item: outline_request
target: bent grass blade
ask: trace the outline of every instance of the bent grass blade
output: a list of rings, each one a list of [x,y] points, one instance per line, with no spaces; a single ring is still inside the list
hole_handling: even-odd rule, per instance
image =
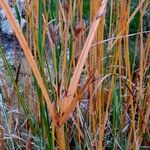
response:
[[[44,85],[42,78],[38,69],[35,61],[29,48],[26,40],[21,30],[17,24],[17,22],[13,14],[12,13],[11,9],[7,2],[5,0],[1,0],[0,3],[0,5],[4,11],[8,20],[10,23],[17,38],[22,48],[28,62],[38,83],[40,88],[41,88],[42,93],[48,106],[49,111],[53,121],[54,121],[55,124],[57,124],[56,121],[57,123],[56,119],[57,121],[56,113],[55,115],[54,109],[49,96],[47,91]]]

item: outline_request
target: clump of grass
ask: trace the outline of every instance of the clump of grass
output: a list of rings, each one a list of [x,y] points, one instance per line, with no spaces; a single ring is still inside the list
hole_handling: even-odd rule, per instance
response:
[[[22,115],[12,115],[7,125],[11,128],[14,126],[18,128],[15,132],[10,130],[6,135],[0,130],[2,142],[1,146],[5,149],[25,149],[121,149],[136,149],[149,148],[150,143],[149,124],[150,110],[149,106],[150,80],[150,36],[149,31],[145,31],[148,27],[143,27],[148,9],[150,4],[148,0],[138,1],[135,6],[134,1],[118,1],[96,0],[92,1],[78,0],[63,1],[57,0],[51,0],[25,1],[26,21],[26,28],[25,32],[21,31],[16,22],[16,20],[13,16],[9,7],[5,0],[1,0],[0,5],[4,10],[24,53],[23,62],[17,67],[16,72],[12,71],[8,63],[5,54],[1,48],[0,52],[13,86],[8,88],[13,88],[13,99],[5,91],[3,82],[2,89],[3,100],[10,99],[9,107],[14,107],[13,100],[18,104],[17,108]],[[20,75],[20,68],[23,68],[25,75]],[[7,115],[1,122],[8,121]],[[6,110],[1,112],[6,115]],[[6,128],[1,124],[2,129]]]

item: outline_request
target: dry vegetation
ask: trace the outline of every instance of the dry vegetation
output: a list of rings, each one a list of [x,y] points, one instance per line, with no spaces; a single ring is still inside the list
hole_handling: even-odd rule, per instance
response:
[[[17,19],[12,15],[10,7],[5,0],[0,0],[0,6],[4,11],[10,23],[24,53],[24,59],[16,66],[16,72],[12,71],[1,48],[0,52],[12,83],[5,81],[4,74],[0,74],[0,79],[3,84],[0,91],[3,97],[0,109],[0,149],[42,149],[58,149],[62,150],[67,149],[101,149],[119,149],[123,150],[134,149],[150,149],[150,48],[150,24],[148,19],[150,19],[150,4],[149,0],[60,0],[37,0],[25,1],[25,17],[27,22],[25,31],[21,31],[16,21],[19,17],[19,13]],[[24,75],[20,74],[21,67],[24,71]]]

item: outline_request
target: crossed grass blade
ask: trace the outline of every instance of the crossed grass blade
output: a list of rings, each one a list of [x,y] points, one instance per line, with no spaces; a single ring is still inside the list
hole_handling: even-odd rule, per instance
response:
[[[102,16],[104,15],[106,10],[107,0],[103,0],[100,7],[98,12],[94,20],[89,32],[87,39],[85,43],[79,59],[76,67],[72,78],[71,81],[70,85],[68,89],[68,93],[66,97],[62,100],[62,105],[61,103],[63,115],[59,121],[59,125],[63,125],[61,124],[66,121],[69,116],[70,112],[72,112],[74,108],[75,107],[71,107],[70,111],[68,113],[67,109],[74,103],[74,105],[76,105],[78,104],[73,102],[73,97],[75,93],[78,86],[79,81],[81,73],[85,63],[87,57],[93,41],[95,35],[97,31],[98,26]],[[67,110],[67,114],[66,112]]]

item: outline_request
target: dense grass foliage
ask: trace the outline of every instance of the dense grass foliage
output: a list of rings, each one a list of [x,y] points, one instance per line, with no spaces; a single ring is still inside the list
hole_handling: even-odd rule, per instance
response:
[[[15,41],[17,39],[21,48],[20,53],[25,55],[18,58],[14,70],[8,62],[7,58],[1,44],[0,53],[5,66],[5,71],[0,71],[0,146],[3,149],[34,149],[41,150],[45,149],[49,150],[58,149],[62,150],[69,149],[101,149],[119,149],[123,150],[136,149],[150,149],[150,47],[150,4],[149,0],[68,0],[35,0],[29,1],[25,0],[25,4],[21,5],[24,9],[24,16],[26,20],[26,24],[25,29],[21,30],[16,21],[21,22],[22,14],[20,13],[18,4],[14,2],[11,6],[15,8],[17,14],[16,18],[12,15],[10,7],[5,0],[0,0],[0,5],[14,30]],[[10,79],[5,80],[7,75]]]

